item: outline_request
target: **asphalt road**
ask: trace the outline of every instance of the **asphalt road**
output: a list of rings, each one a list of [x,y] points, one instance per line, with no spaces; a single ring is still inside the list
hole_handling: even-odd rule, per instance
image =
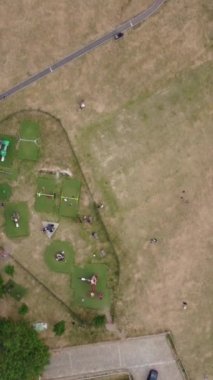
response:
[[[151,336],[132,338],[124,340],[71,347],[53,351],[52,353],[51,360],[42,377],[42,380],[60,380],[93,379],[102,373],[111,373],[121,371],[131,374],[135,380],[146,380],[150,369],[154,369],[158,370],[159,374],[158,380],[181,380],[185,379],[184,375],[177,364],[175,355],[171,348],[165,334],[160,334]]]
[[[23,81],[12,87],[6,91],[0,94],[0,101],[4,100],[10,96],[36,82],[49,74],[50,74],[72,61],[90,52],[100,46],[108,42],[114,38],[114,35],[120,32],[125,32],[130,29],[145,21],[155,13],[156,13],[161,6],[167,1],[165,0],[155,0],[151,6],[144,11],[140,13],[136,16],[128,20],[121,24],[113,30],[100,38],[92,42],[78,50],[61,59],[52,65]]]

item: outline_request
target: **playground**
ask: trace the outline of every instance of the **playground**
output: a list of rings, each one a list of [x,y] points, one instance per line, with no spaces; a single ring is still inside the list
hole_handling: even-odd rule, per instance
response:
[[[79,204],[80,192],[81,186],[81,182],[78,180],[72,178],[68,178],[63,180],[61,195],[60,210],[60,215],[66,217],[70,217],[75,218],[78,216]]]
[[[3,132],[10,127],[10,140],[15,142],[7,146],[6,155],[3,164],[12,158],[10,169],[12,171],[16,170],[16,178],[8,177],[4,172],[0,172],[0,200],[3,204],[0,210],[1,218],[4,222],[3,248],[11,246],[10,240],[15,241],[10,255],[21,264],[27,271],[28,275],[32,274],[33,282],[37,279],[39,284],[44,284],[45,292],[50,292],[49,307],[45,301],[40,304],[37,297],[28,297],[29,308],[33,310],[33,319],[37,315],[46,315],[47,320],[51,318],[45,308],[51,308],[55,301],[50,301],[53,293],[58,301],[57,313],[61,315],[61,302],[75,318],[91,323],[95,313],[101,310],[110,311],[114,284],[107,280],[116,269],[116,262],[111,252],[107,237],[97,217],[97,211],[94,207],[94,202],[88,194],[83,178],[74,158],[70,153],[70,148],[66,136],[57,121],[39,113],[36,118],[19,115],[5,121]],[[40,150],[37,161],[22,149],[26,143],[31,153],[30,146],[40,144],[40,139],[45,148],[40,156]],[[94,252],[99,252],[100,246],[106,250],[107,256],[100,259],[98,265],[94,263]],[[61,152],[60,162],[55,152],[55,141],[60,142]],[[23,275],[17,278],[17,282],[27,287]],[[34,287],[30,286],[29,294],[35,292]],[[7,134],[2,133],[1,136],[6,140]],[[96,239],[91,236],[95,230]],[[19,272],[15,263],[15,271]]]
[[[19,202],[15,203],[10,203],[6,205],[4,213],[5,219],[5,231],[6,235],[10,238],[25,237],[29,235],[29,212],[28,208],[27,203],[23,202]]]
[[[107,266],[100,264],[89,264],[83,267],[75,267],[73,271],[72,278],[72,286],[74,293],[74,301],[78,306],[94,309],[102,309],[110,306],[110,294],[109,290],[107,286]]]
[[[58,211],[59,209],[58,205],[59,199],[60,185],[54,177],[48,176],[40,176],[37,180],[37,187],[35,204],[35,208],[37,212],[50,213],[58,215]]]
[[[16,137],[14,136],[4,135],[0,134],[0,171],[6,167],[11,167],[13,163],[15,156]]]
[[[71,274],[73,270],[74,262],[74,257],[75,253],[73,248],[71,244],[67,241],[54,240],[46,249],[44,254],[44,258],[46,263],[50,270],[54,271],[58,273],[64,273]]]
[[[102,309],[110,306],[110,293],[107,284],[107,266],[102,264],[88,264],[82,268],[74,264],[75,254],[74,250],[71,244],[67,241],[54,240],[46,249],[44,253],[44,258],[45,262],[49,268],[51,270],[58,273],[64,273],[71,276],[71,287],[74,294],[74,298],[73,303],[84,308],[97,309]]]
[[[71,178],[61,178],[57,179],[53,176],[46,176],[48,175],[38,177],[37,182],[37,190],[36,194],[35,207],[36,211],[46,213],[58,214],[62,217],[69,217],[74,219],[77,218],[79,210],[79,201],[80,197],[81,181]]]
[[[20,136],[18,142],[18,158],[22,160],[27,160],[36,161],[39,159],[40,155],[40,127],[38,123],[31,121],[25,120],[21,123],[20,128]]]

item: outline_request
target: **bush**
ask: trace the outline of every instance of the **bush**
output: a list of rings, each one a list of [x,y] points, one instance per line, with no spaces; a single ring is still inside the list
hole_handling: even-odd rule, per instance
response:
[[[18,312],[20,315],[26,315],[27,314],[29,310],[28,306],[24,303],[21,303],[23,304],[19,307]]]
[[[4,268],[4,271],[7,275],[12,276],[14,275],[15,269],[13,265],[8,265],[10,264],[6,265]]]
[[[4,319],[0,319],[0,340],[1,344],[0,365],[1,380],[36,380],[42,373],[44,368],[49,362],[49,351],[47,346],[39,339],[38,334],[26,321],[21,321],[15,322],[11,320]]]
[[[3,278],[2,278],[0,274],[0,298],[2,298],[3,297],[5,293],[4,284]]]
[[[18,301],[19,301],[23,298],[27,291],[27,289],[20,285],[16,283],[12,280],[11,279],[5,284],[4,285],[4,293],[9,295]]]
[[[101,327],[105,326],[106,320],[106,316],[104,315],[100,315],[96,316],[93,320],[93,324],[94,322],[95,327]]]
[[[60,321],[54,325],[53,330],[56,336],[61,336],[65,331],[65,321],[62,320]]]

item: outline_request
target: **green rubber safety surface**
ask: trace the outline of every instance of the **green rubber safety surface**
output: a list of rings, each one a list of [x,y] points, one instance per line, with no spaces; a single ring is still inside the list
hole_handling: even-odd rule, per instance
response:
[[[47,247],[44,254],[44,258],[45,262],[49,268],[50,269],[55,272],[71,274],[73,270],[75,253],[71,243],[70,243],[66,241],[55,240]],[[58,261],[56,260],[57,256],[57,254],[61,254],[62,253],[64,257],[64,261]]]
[[[42,176],[37,178],[37,191],[35,197],[35,210],[38,212],[57,214],[58,214],[59,208],[59,203],[60,185],[54,177],[44,176]]]
[[[4,211],[5,221],[5,232],[8,237],[11,238],[25,237],[29,235],[30,231],[29,230],[29,212],[27,203],[23,202],[18,202],[16,203],[11,203],[7,204]],[[13,218],[14,214],[18,215],[18,227],[13,219]]]
[[[107,286],[107,266],[103,264],[89,264],[82,268],[75,266],[73,270],[72,280],[71,282],[74,294],[74,302],[79,306],[87,308],[96,309],[103,309],[110,306],[110,291]],[[94,293],[90,283],[87,281],[80,280],[83,278],[86,279],[91,279],[93,275],[97,275],[97,283],[96,288]]]
[[[10,198],[12,194],[12,189],[10,185],[6,183],[0,183],[0,201],[8,201]]]
[[[80,197],[81,183],[79,180],[71,178],[67,179],[64,179],[63,181],[61,194],[60,207],[60,211],[59,211],[61,216],[75,218],[78,216],[79,204]]]

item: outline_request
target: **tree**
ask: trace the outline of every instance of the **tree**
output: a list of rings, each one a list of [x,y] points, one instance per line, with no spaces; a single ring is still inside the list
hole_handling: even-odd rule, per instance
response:
[[[22,303],[18,310],[18,313],[21,315],[26,315],[28,313],[29,309],[29,307],[24,303]]]
[[[9,264],[4,267],[4,272],[10,276],[13,276],[15,271],[14,266],[13,265],[9,265]]]
[[[42,374],[45,365],[47,365],[49,361],[49,354],[48,347],[39,339],[38,334],[30,325],[27,321],[19,321],[15,322],[7,319],[0,319],[0,366],[1,380],[33,380]]]
[[[53,330],[56,336],[61,336],[65,331],[65,321],[62,320],[60,321],[54,325]]]

